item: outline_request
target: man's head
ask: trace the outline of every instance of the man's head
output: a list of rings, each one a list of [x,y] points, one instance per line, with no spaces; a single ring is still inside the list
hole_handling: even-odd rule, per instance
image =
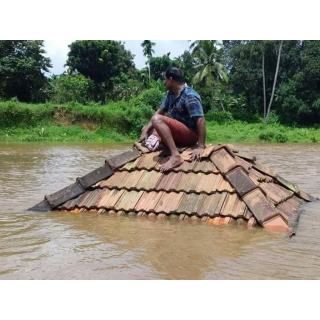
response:
[[[184,80],[182,71],[178,68],[174,67],[170,67],[165,73],[164,78],[164,83],[167,89],[167,90],[171,90],[171,91],[178,88],[179,87],[184,84]]]

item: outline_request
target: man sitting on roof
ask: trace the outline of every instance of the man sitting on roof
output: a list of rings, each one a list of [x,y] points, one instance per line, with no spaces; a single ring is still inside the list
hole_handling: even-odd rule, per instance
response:
[[[155,113],[147,125],[142,130],[139,142],[144,142],[147,147],[153,151],[158,148],[160,141],[165,143],[171,154],[170,159],[161,167],[161,171],[165,172],[182,164],[183,160],[178,151],[176,145],[181,146],[191,146],[196,145],[192,152],[191,160],[199,160],[205,145],[206,132],[204,114],[200,96],[196,91],[189,87],[184,83],[182,71],[174,67],[170,67],[165,74],[164,83],[168,91],[165,97],[160,103],[160,107]],[[167,112],[169,116],[163,116]]]

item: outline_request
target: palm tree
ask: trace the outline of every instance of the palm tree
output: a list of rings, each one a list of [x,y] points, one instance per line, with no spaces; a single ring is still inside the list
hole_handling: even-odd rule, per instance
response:
[[[144,40],[141,44],[141,45],[143,48],[143,53],[148,59],[149,78],[149,84],[151,84],[151,78],[150,63],[150,59],[155,51],[154,52],[153,46],[155,46],[155,43],[150,40]]]
[[[191,44],[190,49],[192,49],[192,55],[194,58],[196,63],[195,68],[197,72],[191,81],[194,83],[199,83],[204,81],[211,89],[211,102],[213,107],[214,97],[214,83],[221,80],[228,82],[227,70],[222,64],[217,61],[218,52],[217,45],[218,44],[216,40],[196,40]],[[222,107],[223,110],[223,104]]]

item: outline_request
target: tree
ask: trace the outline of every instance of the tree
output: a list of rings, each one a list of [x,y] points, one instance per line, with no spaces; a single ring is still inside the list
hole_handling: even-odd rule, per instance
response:
[[[176,61],[175,60],[171,60],[169,56],[168,55],[164,55],[161,57],[151,57],[150,60],[150,67],[151,73],[153,77],[157,82],[158,79],[162,79],[163,81],[163,74],[169,67],[173,66],[178,67],[178,65]]]
[[[123,43],[111,40],[84,40],[82,41],[76,41],[69,45],[70,50],[66,64],[74,72],[78,72],[94,81],[97,85],[98,89],[98,95],[97,99],[103,100],[103,94],[105,97],[105,91],[108,92],[112,91],[114,84],[127,74],[131,72],[134,67],[133,56],[130,51],[126,50]]]
[[[45,50],[43,49],[44,41],[11,40],[9,41],[0,41],[0,96],[6,99],[17,97],[19,100],[27,102],[34,101],[38,101],[44,99],[42,95],[44,89],[47,83],[47,79],[44,73],[49,71],[51,64],[50,58],[44,56]]]
[[[280,61],[281,53],[283,43],[283,39],[282,41],[281,39],[279,47],[277,63],[274,79],[273,85],[272,92],[268,107],[266,117],[265,115],[264,122],[267,123],[268,121],[268,120],[272,103],[274,96],[275,89],[278,73],[279,69],[279,65]]]
[[[144,40],[141,44],[141,45],[143,48],[143,54],[148,58],[148,62],[147,62],[149,70],[149,85],[151,82],[151,78],[150,63],[150,59],[155,51],[154,52],[153,46],[155,46],[155,43],[150,40]]]
[[[212,107],[214,104],[214,85],[216,81],[222,80],[227,82],[228,80],[227,70],[221,63],[217,61],[218,51],[215,40],[197,40],[191,44],[190,48],[193,49],[192,56],[195,60],[195,64],[194,68],[198,71],[193,78],[192,83],[198,83],[205,82],[211,89],[211,101]]]

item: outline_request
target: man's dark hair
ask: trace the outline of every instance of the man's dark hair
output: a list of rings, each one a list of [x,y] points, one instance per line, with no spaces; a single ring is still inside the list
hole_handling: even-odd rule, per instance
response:
[[[174,67],[169,67],[171,68],[168,68],[165,74],[165,76],[169,79],[170,77],[175,81],[180,84],[182,84],[184,83],[184,79],[182,71],[178,68]]]

